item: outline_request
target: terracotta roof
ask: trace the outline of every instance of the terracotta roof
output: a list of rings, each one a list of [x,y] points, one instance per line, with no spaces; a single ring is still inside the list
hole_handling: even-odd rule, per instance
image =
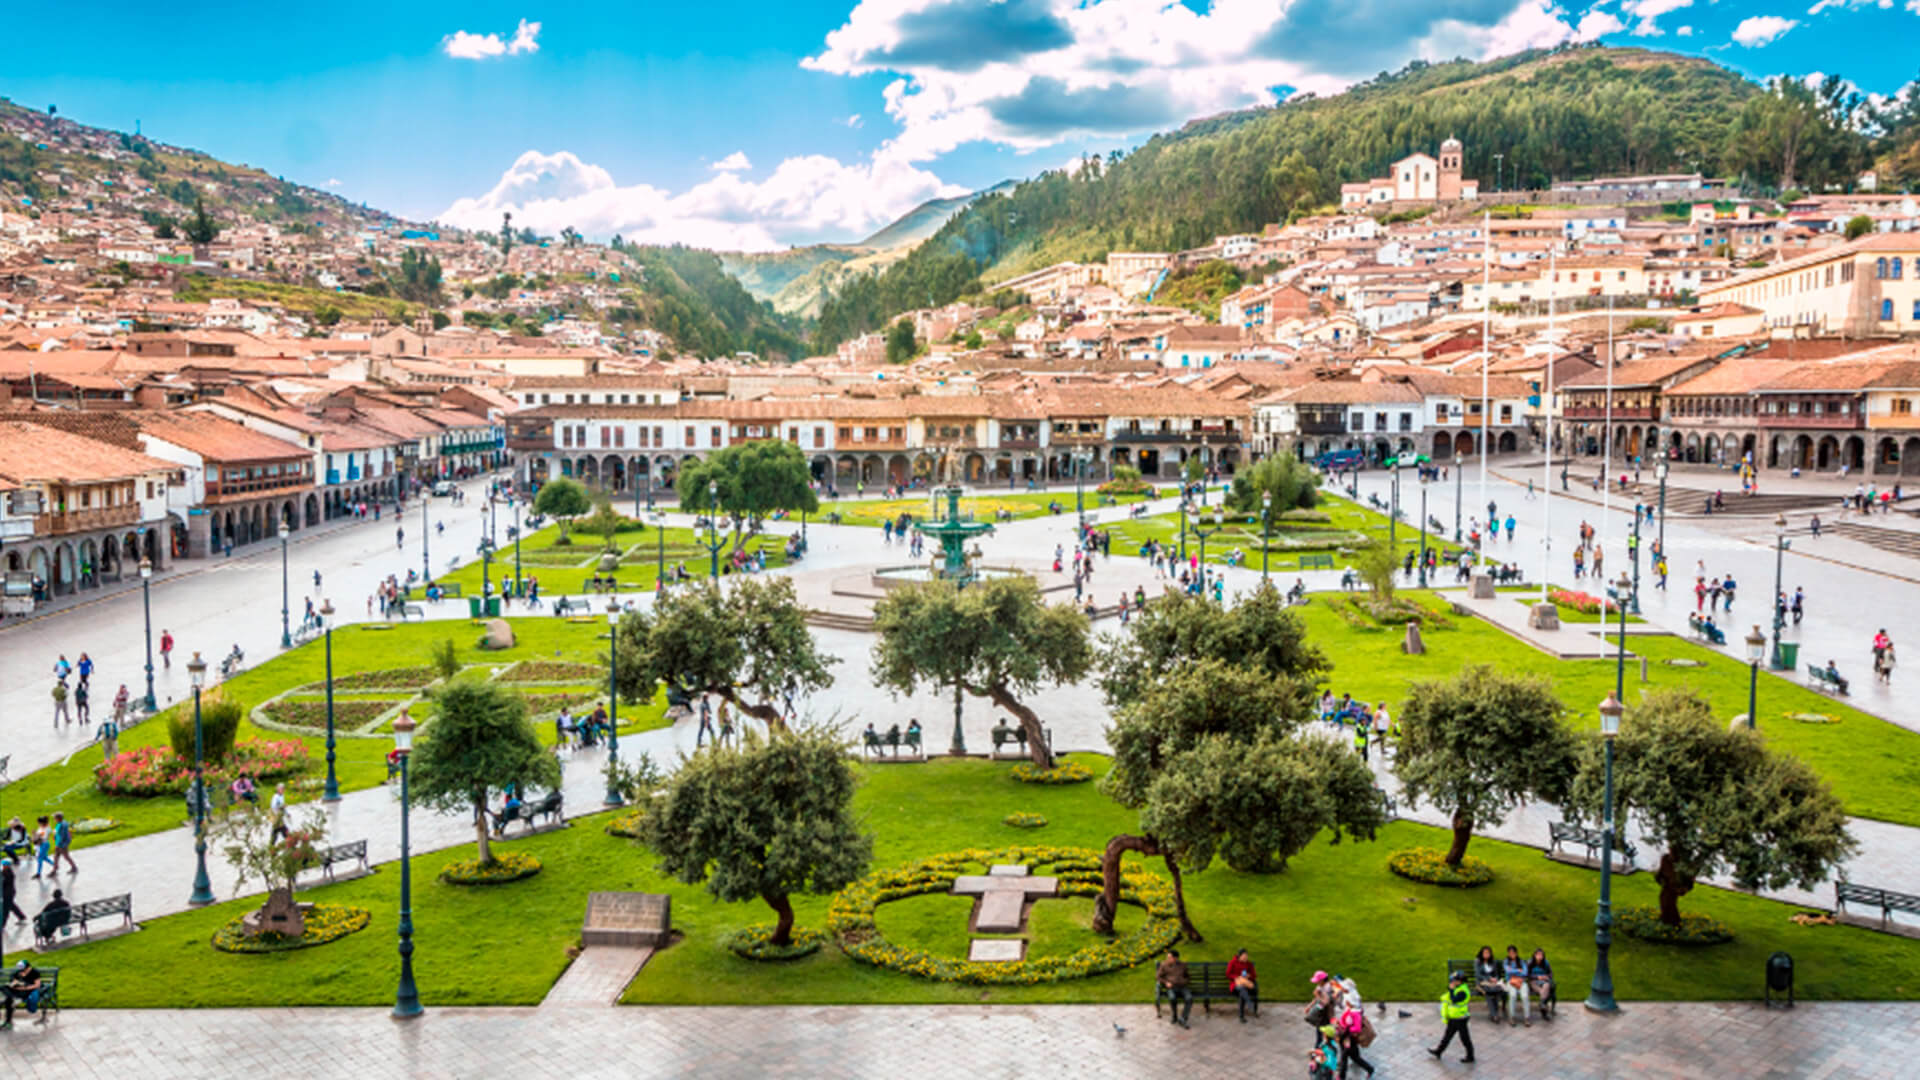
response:
[[[249,428],[211,413],[203,412],[142,410],[128,414],[130,420],[142,434],[179,446],[212,461],[249,461],[298,459],[311,456],[309,451],[298,445]]]
[[[1615,365],[1610,382],[1615,389],[1651,386],[1673,377],[1706,359],[1701,353],[1651,357],[1626,362]],[[1605,365],[1597,365],[1593,370],[1573,377],[1560,385],[1567,389],[1600,388],[1610,384]]]
[[[1665,396],[1721,395],[1750,393],[1756,388],[1783,377],[1805,362],[1784,360],[1740,357],[1722,361],[1707,371],[1669,387],[1664,392]]]
[[[1816,391],[1847,392],[1860,390],[1871,386],[1887,374],[1894,365],[1887,363],[1822,362],[1801,364],[1764,385],[1754,388],[1756,393],[1786,393]]]
[[[119,446],[37,424],[15,421],[0,422],[0,475],[25,483],[88,483],[140,477],[158,473],[170,473],[180,468],[176,464]]]

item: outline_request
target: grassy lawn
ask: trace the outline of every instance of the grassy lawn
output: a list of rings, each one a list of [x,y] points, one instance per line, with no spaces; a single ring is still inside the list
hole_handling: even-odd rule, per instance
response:
[[[1231,553],[1239,552],[1244,566],[1259,567],[1263,541],[1268,549],[1270,569],[1295,569],[1298,554],[1333,555],[1340,566],[1350,559],[1354,549],[1376,539],[1384,544],[1390,533],[1387,515],[1321,488],[1316,509],[1328,515],[1327,522],[1272,521],[1271,535],[1263,539],[1260,515],[1229,515],[1219,532],[1208,535],[1206,557],[1212,563],[1228,563]],[[1136,555],[1148,540],[1177,546],[1182,517],[1176,512],[1118,522],[1108,526],[1115,554]],[[1401,552],[1418,548],[1420,534],[1411,520],[1417,507],[1391,531]],[[1443,562],[1448,552],[1459,550],[1439,534],[1428,533],[1428,547],[1440,549]],[[1189,532],[1188,553],[1198,554],[1198,538]],[[1196,524],[1192,514],[1186,518],[1190,529]],[[1218,505],[1210,495],[1209,507]]]
[[[1423,635],[1428,651],[1423,657],[1402,654],[1398,629],[1357,631],[1324,602],[1327,593],[1299,611],[1316,643],[1334,662],[1330,688],[1369,701],[1401,702],[1411,681],[1447,678],[1469,663],[1490,663],[1506,671],[1533,671],[1547,675],[1579,726],[1598,728],[1597,705],[1613,689],[1615,662],[1608,659],[1555,661],[1488,624],[1466,617],[1452,618],[1453,629],[1429,628]],[[1920,826],[1920,809],[1910,796],[1920,783],[1920,736],[1788,680],[1763,671],[1759,687],[1759,730],[1775,745],[1802,758],[1827,779],[1853,815]],[[1630,704],[1641,691],[1636,655],[1650,658],[1648,687],[1685,686],[1703,694],[1726,718],[1746,711],[1749,670],[1744,663],[1688,641],[1668,635],[1629,635],[1626,695]],[[1405,589],[1397,593],[1432,607],[1444,604],[1432,593]],[[1789,718],[1798,713],[1827,715],[1839,723],[1809,723]],[[1675,659],[1698,661],[1701,667],[1677,667],[1664,662]]]
[[[556,524],[522,539],[520,556],[523,575],[538,579],[543,594],[565,595],[582,593],[589,578],[602,575],[598,565],[604,542],[599,536],[576,532],[570,546],[555,546],[559,530]],[[617,531],[614,539],[622,554],[617,577],[622,591],[645,591],[654,589],[662,559],[662,538],[654,528],[637,526]],[[670,574],[677,563],[693,577],[707,578],[711,563],[705,530],[668,526],[664,531],[664,564]],[[787,564],[783,548],[788,535],[798,531],[798,522],[771,522],[765,532],[743,541],[748,552],[764,552],[769,569]],[[464,596],[480,596],[485,568],[476,553],[461,553],[462,566],[440,577],[440,581],[460,584]],[[512,578],[515,552],[510,541],[494,552],[490,576],[497,593],[502,581]],[[720,534],[727,546],[720,552],[723,563],[733,551],[730,536],[724,531]]]
[[[549,617],[511,620],[518,644],[511,650],[488,652],[475,647],[481,633],[479,625],[459,622],[353,625],[334,632],[333,650],[336,679],[356,673],[424,665],[431,646],[452,639],[466,668],[461,679],[487,678],[489,669],[519,660],[563,660],[597,664],[604,647],[605,623],[581,624]],[[17,815],[30,824],[36,816],[60,811],[73,821],[111,817],[122,824],[106,832],[75,836],[76,849],[180,826],[187,822],[184,800],[179,797],[130,798],[105,795],[94,789],[93,771],[104,755],[98,744],[73,754],[67,762],[42,768],[6,786],[0,804],[7,818]],[[316,640],[241,673],[223,686],[249,708],[285,691],[325,679],[324,643]],[[336,775],[343,791],[378,786],[386,777],[385,755],[391,748],[390,738],[337,738]],[[546,696],[562,694],[603,701],[605,691],[588,681],[573,680],[559,686],[524,686],[536,710],[536,728],[548,744],[555,739],[550,717],[560,702]],[[309,747],[309,781],[325,777],[325,728],[304,736],[262,729],[248,720],[242,723],[238,738],[300,739]],[[665,725],[663,693],[648,705],[626,705],[621,710],[621,732],[638,732]],[[120,749],[167,744],[166,721],[170,708],[122,734]],[[393,699],[405,693],[336,694],[336,702]],[[289,796],[296,801],[318,797],[318,790],[301,790],[291,782]],[[320,693],[301,690],[298,700],[318,700]],[[191,699],[172,708],[191,710]]]
[[[986,988],[928,982],[853,962],[832,945],[801,961],[766,965],[737,959],[719,943],[727,931],[772,918],[763,903],[724,904],[659,876],[645,850],[603,833],[599,817],[510,845],[541,856],[546,868],[528,881],[491,888],[456,888],[435,881],[438,870],[470,847],[415,858],[416,975],[426,1005],[535,1003],[564,969],[589,890],[669,892],[681,941],[655,956],[625,994],[629,1003],[690,1004],[1076,1002],[1148,1001],[1148,967],[1048,986]],[[1316,844],[1276,875],[1241,874],[1221,864],[1187,878],[1187,903],[1207,942],[1182,948],[1191,960],[1220,960],[1245,945],[1263,967],[1272,1000],[1304,999],[1307,973],[1321,967],[1353,976],[1372,1000],[1428,1001],[1440,991],[1445,958],[1470,955],[1482,943],[1546,948],[1571,1002],[1590,978],[1595,873],[1545,860],[1534,850],[1478,839],[1472,849],[1500,875],[1492,885],[1474,890],[1439,889],[1394,878],[1384,864],[1393,849],[1444,842],[1441,830],[1397,822],[1372,843]],[[143,932],[59,952],[66,1003],[74,1007],[380,1005],[391,1001],[397,970],[394,935],[398,876],[389,865],[370,877],[303,892],[303,898],[358,905],[373,911],[370,928],[331,945],[279,955],[234,957],[205,944],[215,928],[258,901],[235,902],[147,922]],[[1701,886],[1685,906],[1728,923],[1738,937],[1729,945],[1706,949],[1653,946],[1617,935],[1612,958],[1617,991],[1624,1000],[1751,999],[1766,955],[1779,948],[1794,954],[1801,997],[1920,998],[1920,942],[1844,927],[1801,928],[1787,921],[1793,907]],[[1015,783],[1006,764],[966,759],[915,766],[865,766],[856,806],[875,836],[875,868],[974,845],[1055,844],[1097,848],[1136,820],[1088,784],[1049,789]],[[965,940],[965,902],[930,895],[880,907],[879,924],[904,942],[960,950]],[[1086,900],[1042,900],[1028,927],[1035,951],[1067,951],[1091,943]],[[1615,879],[1617,905],[1652,904],[1656,886],[1645,873]],[[1014,830],[999,819],[1015,809],[1039,811],[1052,822],[1039,830]],[[800,926],[822,926],[827,898],[795,898]],[[1105,759],[1075,755],[1102,773]],[[191,979],[156,977],[191,969]]]
[[[1058,486],[1047,492],[1012,492],[1002,495],[968,495],[960,499],[960,511],[982,521],[995,521],[1002,510],[1010,514],[1015,521],[1052,514],[1064,517],[1075,514],[1075,492],[1071,486]],[[842,500],[823,502],[818,520],[828,521],[831,514],[839,513],[841,524],[879,528],[886,520],[897,520],[903,512],[919,520],[928,519],[931,500],[925,492],[916,496],[900,499],[870,500]],[[1085,506],[1089,513],[1102,508],[1101,498],[1090,484],[1084,491]],[[1120,495],[1108,506],[1138,503],[1146,497],[1141,495]],[[943,496],[939,501],[938,514],[945,515],[946,503]]]

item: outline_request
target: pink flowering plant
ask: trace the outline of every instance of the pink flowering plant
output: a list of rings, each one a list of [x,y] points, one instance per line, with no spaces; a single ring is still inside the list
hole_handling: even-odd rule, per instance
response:
[[[123,751],[94,769],[96,788],[105,794],[130,797],[150,797],[184,793],[192,781],[192,760],[179,758],[170,747],[148,746]],[[205,765],[208,787],[218,792],[229,785],[242,774],[257,782],[275,780],[305,771],[309,761],[307,745],[299,740],[256,740],[236,743],[227,759]]]

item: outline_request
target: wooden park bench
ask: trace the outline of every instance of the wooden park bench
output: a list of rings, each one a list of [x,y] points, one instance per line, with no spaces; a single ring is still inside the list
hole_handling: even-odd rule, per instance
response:
[[[60,911],[39,914],[35,918],[36,946],[44,950],[53,946],[58,932],[69,925],[78,925],[83,938],[90,940],[89,922],[118,915],[123,918],[125,927],[131,928],[133,924],[131,913],[131,894],[127,893],[103,899],[81,902]]]
[[[1237,996],[1226,977],[1227,964],[1223,962],[1189,962],[1187,966],[1189,983],[1188,987],[1194,1001],[1202,1004],[1204,1011],[1210,1014],[1212,1000],[1237,1001]],[[1171,997],[1160,987],[1156,976],[1154,984],[1156,1017],[1160,1016],[1160,1007],[1163,1000],[1173,1003]],[[1254,997],[1254,1014],[1258,1015],[1258,998],[1256,993]]]
[[[1841,696],[1847,696],[1849,683],[1846,679],[1829,674],[1826,669],[1817,665],[1809,664],[1807,668],[1809,685],[1818,690],[1835,693]]]
[[[1920,896],[1852,883],[1844,880],[1835,880],[1836,914],[1845,914],[1846,903],[1852,903],[1869,907],[1878,907],[1881,911],[1881,929],[1892,927],[1891,914],[1897,911],[1920,916]]]
[[[52,1013],[58,1010],[59,1006],[58,996],[60,968],[56,966],[35,966],[40,976],[41,986],[34,1006],[43,1021],[51,1018]],[[24,1008],[24,997],[16,1002]]]
[[[1490,1018],[1499,1019],[1496,1008],[1503,1008],[1483,990],[1475,976],[1474,960],[1447,959],[1447,979],[1449,983],[1456,972],[1464,974],[1467,979],[1467,983],[1473,994],[1487,1000]],[[1547,997],[1535,999],[1537,1007],[1543,1017],[1551,1017],[1557,1010],[1557,980],[1551,984]]]
[[[889,729],[886,733],[872,732],[863,732],[863,752],[870,757],[875,755],[884,749],[893,757],[898,757],[900,748],[904,745],[915,758],[925,757],[922,750],[922,732],[918,729],[908,729],[903,731],[896,726]]]
[[[409,618],[425,619],[425,612],[423,607],[417,604],[406,603],[401,605],[401,612],[403,621]]]
[[[497,835],[504,835],[508,826],[515,821],[525,821],[528,833],[534,831],[538,817],[547,817],[551,819],[550,824],[557,826],[562,816],[563,804],[562,792],[556,789],[537,802],[523,802],[518,806],[496,815],[494,831]]]
[[[1726,641],[1724,631],[1710,623],[1698,614],[1689,614],[1688,619],[1689,631],[1695,636],[1715,645],[1724,645]]]
[[[331,881],[334,877],[334,865],[357,860],[363,873],[370,872],[367,849],[368,842],[363,839],[342,844],[329,846],[320,852],[320,867],[325,877]]]
[[[1307,554],[1299,556],[1298,563],[1298,569],[1302,571],[1311,570],[1334,570],[1334,563],[1333,556],[1329,554]]]
[[[1550,822],[1550,839],[1549,856],[1561,850],[1561,844],[1580,844],[1585,850],[1585,861],[1593,864],[1595,852],[1603,846],[1604,838],[1603,831],[1564,821]],[[1614,851],[1625,859],[1627,872],[1634,870],[1638,850],[1623,836],[1616,835]]]
[[[1002,747],[1009,743],[1017,743],[1020,756],[1025,757],[1027,753],[1028,737],[1023,725],[1000,723],[992,729],[993,752],[996,757],[1002,753]],[[1042,730],[1049,746],[1053,746],[1051,729],[1047,728]]]

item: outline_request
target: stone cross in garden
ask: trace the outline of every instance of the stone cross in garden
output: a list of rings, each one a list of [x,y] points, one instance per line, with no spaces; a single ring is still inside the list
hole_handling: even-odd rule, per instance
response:
[[[953,895],[970,895],[979,898],[974,930],[981,933],[1017,933],[1025,927],[1025,909],[1028,899],[1058,896],[1058,879],[1054,877],[1030,877],[1025,865],[993,865],[987,875],[964,875],[956,877],[951,890]],[[970,959],[985,961],[1011,961],[1020,959],[1023,943],[1016,941],[975,940],[970,949]]]

